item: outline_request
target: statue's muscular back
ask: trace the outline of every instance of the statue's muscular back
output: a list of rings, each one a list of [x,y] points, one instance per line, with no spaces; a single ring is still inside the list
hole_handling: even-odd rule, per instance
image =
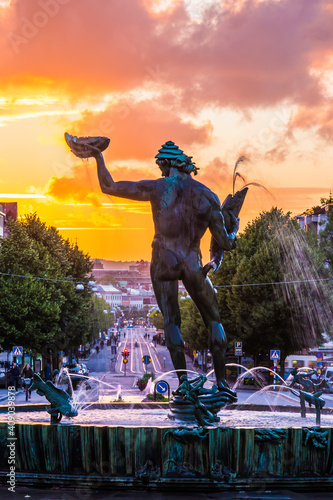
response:
[[[160,179],[155,182],[154,188],[150,198],[155,226],[155,242],[159,241],[163,246],[175,252],[181,257],[185,257],[192,251],[199,252],[200,241],[209,225],[213,204],[217,205],[219,203],[217,197],[204,185],[192,179],[191,175],[186,175],[181,177],[177,175],[172,176]]]

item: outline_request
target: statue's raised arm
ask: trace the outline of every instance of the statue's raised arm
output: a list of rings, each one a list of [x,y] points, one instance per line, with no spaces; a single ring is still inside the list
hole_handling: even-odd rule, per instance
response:
[[[102,192],[106,194],[138,201],[149,201],[151,193],[154,187],[156,181],[152,180],[147,180],[135,182],[129,181],[123,181],[115,182],[107,168],[106,168],[102,152],[108,147],[110,140],[105,137],[75,137],[65,132],[65,138],[66,142],[75,156],[82,158],[94,157],[96,160],[98,177]]]

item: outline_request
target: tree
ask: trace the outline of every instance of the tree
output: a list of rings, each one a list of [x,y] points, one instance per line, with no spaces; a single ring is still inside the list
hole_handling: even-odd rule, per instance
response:
[[[154,325],[156,329],[164,329],[164,320],[163,316],[161,312],[157,310],[153,310],[149,315],[149,321]]]
[[[47,227],[34,213],[19,221],[9,225],[10,236],[1,241],[0,252],[0,270],[2,274],[0,280],[0,327],[2,334],[2,344],[5,349],[9,349],[14,345],[22,345],[34,355],[41,352],[44,356],[55,355],[58,351],[75,347],[85,342],[91,330],[91,320],[92,308],[91,293],[86,286],[82,294],[77,292],[76,285],[78,281],[87,285],[88,280],[87,275],[93,267],[88,255],[80,251],[77,246],[62,238],[55,227]]]
[[[320,233],[320,247],[323,253],[325,260],[332,276],[333,272],[333,205],[329,207],[327,214],[327,221],[324,228]]]
[[[93,295],[92,300],[93,307],[92,316],[92,337],[97,338],[99,334],[99,331],[104,331],[114,324],[114,315],[111,311],[111,307],[103,298],[99,298]]]
[[[305,236],[295,221],[291,220],[290,214],[285,214],[275,207],[269,212],[264,212],[247,226],[243,234],[239,236],[236,250],[226,253],[221,269],[213,279],[219,290],[218,298],[223,325],[226,331],[230,347],[235,340],[243,341],[243,347],[246,353],[253,356],[257,365],[260,354],[268,353],[270,349],[280,349],[282,361],[288,354],[319,344],[323,328],[330,329],[329,318],[332,311],[324,309],[329,306],[322,294],[324,291],[319,281],[315,284],[311,280],[320,278],[324,272],[324,267],[316,246],[311,247]]]
[[[195,305],[193,301],[189,297],[185,300],[181,300],[180,304],[181,318],[181,331],[183,340],[189,344],[192,350],[202,351],[209,348],[208,343],[208,332],[204,325],[200,314]]]

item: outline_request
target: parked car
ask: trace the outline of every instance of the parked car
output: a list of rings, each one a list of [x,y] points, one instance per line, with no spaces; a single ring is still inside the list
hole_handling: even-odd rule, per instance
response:
[[[84,373],[81,364],[69,364],[64,366],[64,368],[67,368],[73,387],[74,390],[80,381],[86,380],[84,376]]]
[[[86,364],[82,363],[81,363],[77,366],[81,366],[82,371],[83,375],[87,377],[88,375],[89,377],[89,369]]]

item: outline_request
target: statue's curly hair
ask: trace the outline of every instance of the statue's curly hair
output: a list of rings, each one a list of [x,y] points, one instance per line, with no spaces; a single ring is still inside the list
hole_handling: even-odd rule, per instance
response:
[[[183,154],[173,159],[165,158],[160,158],[156,160],[156,162],[162,171],[162,175],[166,176],[168,171],[172,167],[176,168],[180,171],[185,173],[189,175],[192,173],[196,176],[199,168],[195,166],[195,162],[192,162],[192,157]]]

